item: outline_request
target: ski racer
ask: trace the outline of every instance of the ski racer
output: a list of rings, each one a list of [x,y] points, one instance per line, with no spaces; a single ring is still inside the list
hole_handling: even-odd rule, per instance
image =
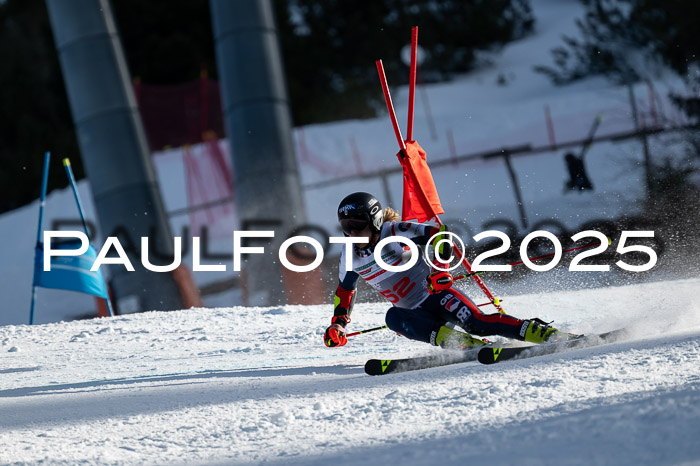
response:
[[[345,236],[370,238],[367,243],[358,243],[352,247],[352,271],[345,271],[348,259],[345,247],[340,255],[339,281],[334,300],[334,315],[324,335],[324,344],[330,348],[347,344],[346,330],[354,304],[358,280],[362,278],[392,304],[385,317],[388,328],[408,338],[447,348],[469,348],[486,344],[484,340],[474,337],[469,334],[481,336],[497,335],[518,340],[537,343],[567,339],[568,335],[536,318],[525,320],[499,313],[485,314],[468,298],[452,286],[454,277],[448,272],[435,269],[420,259],[410,269],[400,272],[385,270],[374,260],[374,248],[381,239],[391,236],[407,237],[417,245],[424,245],[437,233],[443,233],[447,228],[418,223],[400,222],[398,212],[388,207],[384,210],[373,194],[357,192],[344,197],[338,208],[338,219]],[[382,257],[385,263],[398,266],[411,260],[407,246],[399,242],[391,242],[382,248]],[[441,251],[441,257],[450,257],[451,251]],[[441,234],[433,240],[433,246],[438,244]],[[462,327],[468,334],[454,328],[454,326]]]

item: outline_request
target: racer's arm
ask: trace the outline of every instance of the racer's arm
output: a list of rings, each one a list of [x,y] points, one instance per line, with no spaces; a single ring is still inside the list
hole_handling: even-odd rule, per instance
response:
[[[354,286],[352,289],[346,289],[341,282],[338,286],[334,298],[334,316],[342,316],[344,315],[349,317],[353,308],[356,295],[356,290]]]
[[[350,320],[350,315],[354,305],[356,288],[360,277],[358,273],[344,270],[344,257],[341,256],[340,271],[340,280],[334,298],[334,313],[331,321],[331,325],[327,328],[324,334],[324,344],[329,347],[342,346],[347,343],[346,331],[346,327]]]

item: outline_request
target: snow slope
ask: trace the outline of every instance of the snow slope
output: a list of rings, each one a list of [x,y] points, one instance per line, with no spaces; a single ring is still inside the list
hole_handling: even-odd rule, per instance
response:
[[[554,320],[559,327],[579,332],[597,332],[634,324],[633,336],[626,342],[487,367],[471,363],[382,377],[366,377],[361,366],[370,357],[390,358],[442,351],[384,330],[354,337],[346,348],[327,349],[320,340],[331,313],[329,305],[267,308],[226,307],[128,315],[115,318],[51,323],[91,312],[92,298],[60,291],[40,290],[39,326],[9,325],[27,321],[38,203],[0,217],[3,260],[0,267],[0,421],[0,464],[362,464],[371,465],[476,464],[700,464],[700,307],[697,303],[700,278],[549,293],[551,283],[562,280],[557,271],[538,275],[514,296],[508,293],[503,304],[512,315]],[[574,0],[533,0],[537,34],[506,47],[489,68],[449,83],[427,86],[439,139],[431,139],[420,98],[416,103],[416,135],[433,161],[450,157],[446,131],[453,131],[458,154],[526,143],[547,144],[543,105],[550,105],[558,141],[583,138],[595,113],[605,111],[600,135],[632,128],[625,91],[595,79],[556,89],[530,67],[550,62],[548,49],[559,43],[561,34],[572,33],[573,18],[582,11]],[[640,144],[596,144],[586,158],[597,191],[591,194],[561,196],[565,172],[560,151],[513,159],[531,221],[553,217],[574,231],[584,220],[634,210],[641,193]],[[449,223],[465,220],[475,235],[486,220],[518,217],[503,161],[493,159],[434,169]],[[396,167],[395,143],[387,117],[370,120],[341,122],[303,128],[306,144],[332,167],[351,160],[348,137],[354,134],[364,169]],[[385,194],[378,179],[362,179],[329,187],[304,191],[310,220],[335,233],[332,211],[347,192],[359,189]],[[180,168],[174,164],[158,173],[168,209],[182,208],[182,176],[169,176]],[[387,304],[357,304],[353,314],[352,331],[382,325]],[[74,218],[70,191],[54,191],[48,198],[46,226],[61,218]],[[391,89],[402,125],[406,110],[406,89]],[[328,176],[303,163],[300,167],[303,183],[312,183]],[[591,283],[606,283],[609,275],[564,274]],[[399,174],[388,179],[395,206],[402,190]],[[88,184],[80,187],[88,218],[94,219]],[[501,73],[510,82],[505,88],[495,83]],[[463,283],[474,300],[482,296]],[[657,269],[646,275],[659,281]]]
[[[635,330],[631,341],[491,366],[469,363],[381,377],[365,376],[362,366],[367,358],[425,354],[441,350],[383,331],[357,336],[345,348],[325,349],[320,338],[329,316],[329,306],[264,308],[224,308],[137,314],[115,318],[41,325],[0,327],[0,463],[5,464],[319,464],[411,465],[484,463],[495,464],[700,464],[700,308],[695,299],[700,287],[699,279],[541,295],[521,295],[510,300],[507,308],[513,315],[554,319],[560,327],[580,331],[600,331],[632,323]],[[354,311],[352,330],[382,325],[385,304],[359,304]]]

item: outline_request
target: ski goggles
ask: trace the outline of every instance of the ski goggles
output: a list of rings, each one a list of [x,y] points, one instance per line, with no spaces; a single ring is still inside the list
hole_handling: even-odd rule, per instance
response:
[[[365,229],[369,225],[369,221],[365,219],[343,219],[339,222],[343,231],[346,235],[350,236],[352,231],[361,231]]]

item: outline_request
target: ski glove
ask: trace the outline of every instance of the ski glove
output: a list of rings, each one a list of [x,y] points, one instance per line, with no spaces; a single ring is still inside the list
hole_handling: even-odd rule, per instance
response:
[[[332,317],[332,324],[326,330],[324,336],[324,344],[328,347],[344,346],[347,342],[346,331],[345,326],[351,321],[348,315],[340,315]]]
[[[426,279],[427,287],[429,294],[435,294],[439,293],[448,289],[452,286],[453,282],[453,276],[449,272],[445,271],[433,271]]]

